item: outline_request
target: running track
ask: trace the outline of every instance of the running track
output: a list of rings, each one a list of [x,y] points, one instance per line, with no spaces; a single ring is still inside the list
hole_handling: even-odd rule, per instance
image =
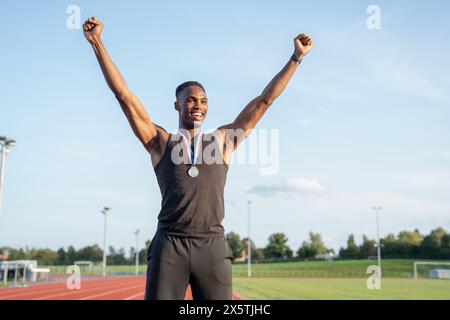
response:
[[[0,288],[0,300],[144,300],[145,280],[145,276],[131,276],[127,277],[119,277],[95,280],[82,280],[80,289],[76,290],[68,290],[65,282],[36,284],[30,286],[26,288]],[[192,295],[189,287],[185,299],[192,300]],[[241,300],[241,298],[234,293],[233,300]]]

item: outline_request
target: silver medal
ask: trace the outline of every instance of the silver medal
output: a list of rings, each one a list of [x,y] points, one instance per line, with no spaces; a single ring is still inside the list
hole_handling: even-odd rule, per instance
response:
[[[199,171],[197,167],[195,166],[191,166],[188,170],[188,175],[193,178],[197,177],[199,175]]]
[[[183,138],[188,156],[189,160],[190,160],[191,164],[187,172],[188,176],[194,178],[198,176],[199,174],[199,169],[195,166],[196,160],[198,156],[199,151],[199,147],[201,144],[203,133],[199,133],[194,141],[194,152],[191,153],[188,140],[184,134],[180,131],[179,132],[179,133]]]

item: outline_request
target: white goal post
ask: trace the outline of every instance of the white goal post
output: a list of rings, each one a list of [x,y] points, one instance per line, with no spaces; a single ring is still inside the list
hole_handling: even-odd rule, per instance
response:
[[[83,266],[81,265],[86,265],[92,268],[93,264],[93,262],[91,261],[76,261],[75,260],[74,265]]]
[[[414,263],[414,278],[417,279],[418,279],[418,272],[417,267],[420,265],[431,265],[442,266],[444,265],[449,266],[447,269],[449,269],[450,271],[450,262],[449,261],[445,262],[429,261],[417,261],[415,262]]]
[[[88,272],[92,272],[94,267],[94,263],[91,261],[81,260],[83,261],[75,261],[74,264],[75,265],[79,267],[80,267],[81,272],[85,273]]]

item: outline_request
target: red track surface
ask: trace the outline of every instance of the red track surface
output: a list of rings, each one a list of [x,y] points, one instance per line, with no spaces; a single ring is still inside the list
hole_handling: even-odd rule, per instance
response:
[[[0,300],[143,300],[145,288],[145,277],[141,276],[131,276],[127,277],[122,277],[93,280],[83,280],[81,283],[81,288],[77,290],[68,290],[65,282],[37,284],[24,288],[0,288]],[[192,300],[192,295],[189,287],[185,299]],[[233,296],[233,300],[240,300],[240,297],[235,294]]]

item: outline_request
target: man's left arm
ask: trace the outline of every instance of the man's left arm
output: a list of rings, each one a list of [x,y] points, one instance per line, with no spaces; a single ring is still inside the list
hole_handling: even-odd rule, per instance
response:
[[[246,106],[232,123],[223,126],[217,129],[224,140],[230,143],[232,151],[236,149],[239,144],[250,134],[252,130],[268,109],[284,90],[292,77],[298,66],[299,62],[291,58],[281,71],[276,75],[259,96],[254,99]],[[295,48],[294,55],[301,59],[310,51],[313,45],[313,41],[305,34],[301,34],[294,39]]]

